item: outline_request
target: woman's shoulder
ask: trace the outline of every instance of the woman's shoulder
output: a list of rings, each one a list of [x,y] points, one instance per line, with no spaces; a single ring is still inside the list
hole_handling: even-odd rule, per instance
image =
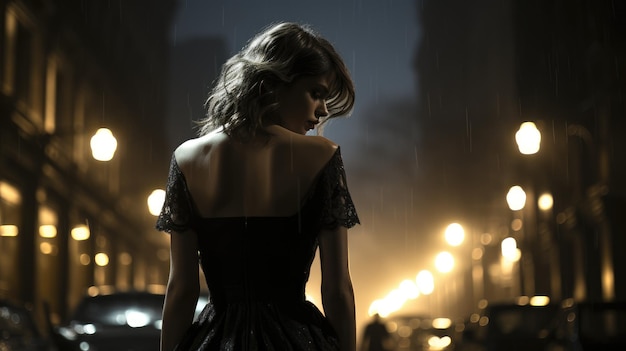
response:
[[[205,157],[209,154],[211,150],[228,138],[222,131],[217,131],[202,136],[190,139],[182,143],[175,149],[174,154],[177,163],[181,169],[184,168],[194,162]]]
[[[299,136],[282,142],[282,146],[292,152],[296,153],[300,156],[311,161],[317,159],[321,161],[326,161],[332,157],[336,153],[339,146],[337,143],[323,136],[311,135],[306,135],[302,136]]]

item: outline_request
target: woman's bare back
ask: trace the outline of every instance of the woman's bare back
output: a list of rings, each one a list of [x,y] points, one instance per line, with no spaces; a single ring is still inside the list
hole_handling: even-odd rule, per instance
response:
[[[333,155],[338,145],[323,137],[298,135],[278,126],[271,126],[266,129],[270,134],[269,140],[262,137],[245,143],[233,139],[220,132],[213,133],[184,143],[175,152],[177,162],[184,175],[198,213],[204,218],[221,217],[276,217],[293,215],[300,209],[303,197],[310,188],[320,171]]]

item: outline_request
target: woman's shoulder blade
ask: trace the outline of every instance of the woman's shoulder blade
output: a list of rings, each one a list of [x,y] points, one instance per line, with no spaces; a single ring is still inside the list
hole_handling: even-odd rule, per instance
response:
[[[188,140],[179,145],[174,151],[174,155],[179,166],[182,167],[207,154],[219,143],[223,142],[225,135],[218,133],[211,133],[206,135]]]

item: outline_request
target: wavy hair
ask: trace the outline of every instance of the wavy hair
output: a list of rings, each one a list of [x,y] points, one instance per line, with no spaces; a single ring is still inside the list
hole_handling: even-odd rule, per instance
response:
[[[263,118],[277,109],[277,103],[274,98],[272,89],[282,84],[290,84],[300,77],[331,74],[332,82],[326,102],[329,115],[320,119],[318,129],[331,118],[350,115],[354,106],[355,96],[354,86],[347,67],[331,43],[322,37],[307,25],[287,22],[282,22],[267,27],[251,39],[240,51],[225,62],[217,79],[205,103],[206,116],[197,122],[200,136],[204,135],[219,127],[228,135],[246,139],[255,136],[263,124]]]

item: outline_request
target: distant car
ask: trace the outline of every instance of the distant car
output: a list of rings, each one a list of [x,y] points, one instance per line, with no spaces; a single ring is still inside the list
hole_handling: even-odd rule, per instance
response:
[[[608,351],[621,351],[626,350],[626,301],[612,302],[579,302],[568,304],[564,307],[564,313],[560,333],[562,339],[566,350],[577,351],[593,351],[597,350]]]
[[[122,351],[126,350],[141,351],[158,350],[160,341],[161,319],[164,295],[147,292],[118,292],[109,294],[93,296],[85,296],[74,311],[66,325],[54,328],[58,347],[62,351]]]
[[[15,304],[5,300],[0,299],[0,351],[48,351],[53,350],[52,343],[46,338],[42,334],[37,327],[33,317],[31,311],[24,307]]]
[[[535,306],[527,304],[521,305],[513,303],[501,303],[487,306],[483,314],[489,321],[484,325],[481,338],[487,351],[529,351],[553,350],[559,343],[556,333],[562,311],[559,304],[551,304],[540,306]]]
[[[431,318],[426,316],[414,315],[398,315],[391,316],[386,319],[387,324],[392,326],[390,329],[393,338],[398,350],[415,351],[446,351],[455,349],[456,339],[455,323],[450,318]]]

